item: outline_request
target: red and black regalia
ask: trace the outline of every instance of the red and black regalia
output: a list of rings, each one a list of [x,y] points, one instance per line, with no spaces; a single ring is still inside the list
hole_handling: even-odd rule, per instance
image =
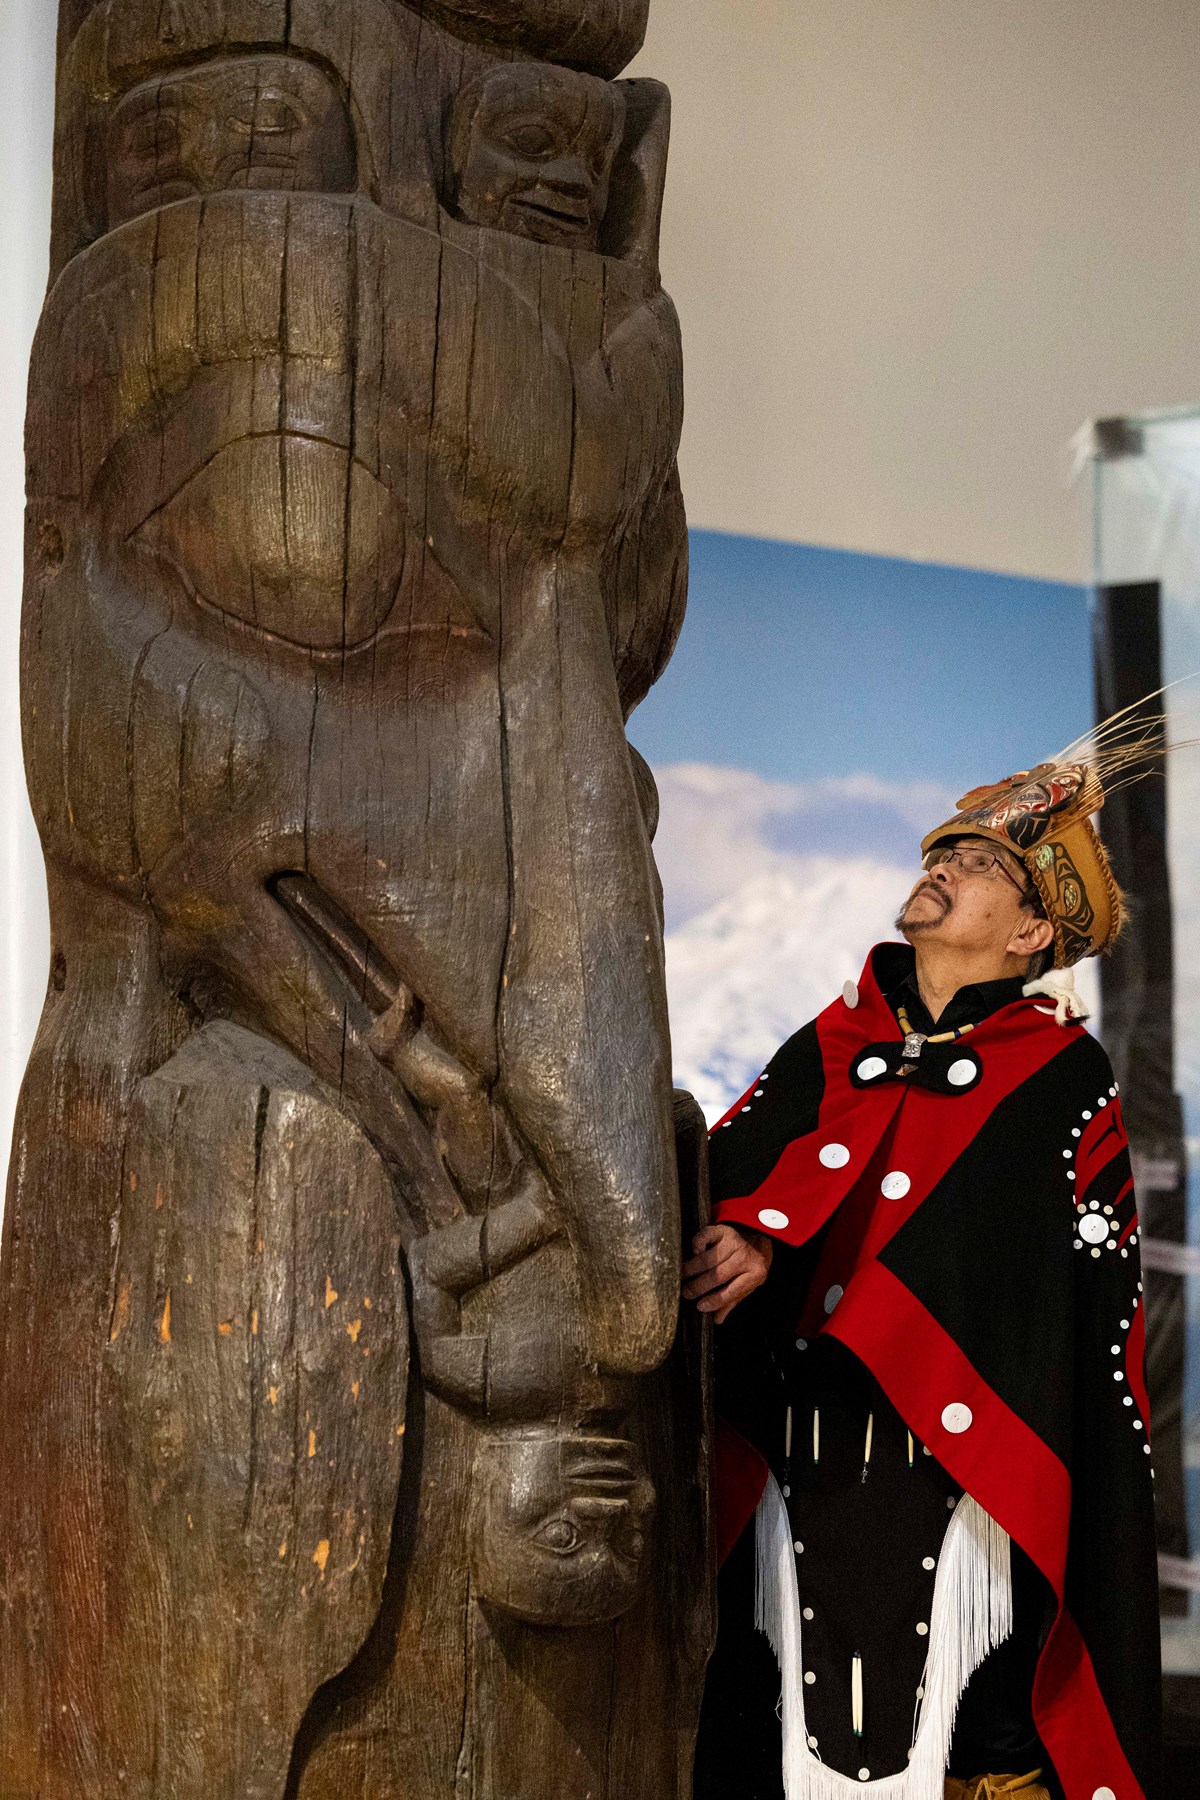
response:
[[[1160,1674],[1152,1488],[1137,1215],[1119,1094],[1105,1052],[1079,1021],[1013,979],[962,989],[934,1027],[919,1000],[911,948],[891,943],[874,950],[859,982],[784,1045],[710,1137],[715,1218],[766,1233],[777,1246],[770,1279],[718,1332],[720,1622],[697,1758],[696,1795],[707,1800],[835,1800],[853,1788],[886,1800],[941,1800],[944,1775],[1031,1774],[1070,1800],[1149,1800],[1154,1793]]]

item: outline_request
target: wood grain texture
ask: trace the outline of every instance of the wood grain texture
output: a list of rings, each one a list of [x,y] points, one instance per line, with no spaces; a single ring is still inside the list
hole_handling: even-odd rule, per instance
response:
[[[686,600],[686,528],[675,463],[682,406],[679,326],[656,272],[670,105],[658,83],[615,80],[645,30],[644,0],[104,0],[62,6],[51,289],[31,371],[23,686],[27,769],[52,895],[52,978],[20,1105],[0,1276],[0,1794],[39,1800],[296,1800],[683,1800],[711,1626],[705,1346],[698,1327],[677,1331],[679,1241],[704,1209],[703,1121],[671,1096],[652,774],[628,746],[624,724],[670,656]]]

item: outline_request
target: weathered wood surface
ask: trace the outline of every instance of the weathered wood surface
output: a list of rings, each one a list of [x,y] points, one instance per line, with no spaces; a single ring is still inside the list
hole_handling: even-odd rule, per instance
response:
[[[26,758],[52,893],[53,971],[18,1115],[0,1281],[0,1795],[37,1800],[683,1800],[711,1623],[702,1340],[677,1328],[682,1136],[686,1225],[703,1205],[702,1123],[671,1105],[652,777],[628,747],[624,722],[670,655],[686,594],[686,535],[675,461],[682,405],[678,326],[656,272],[670,105],[658,83],[614,80],[642,40],[644,0],[63,0],[51,287],[32,361],[23,668]]]

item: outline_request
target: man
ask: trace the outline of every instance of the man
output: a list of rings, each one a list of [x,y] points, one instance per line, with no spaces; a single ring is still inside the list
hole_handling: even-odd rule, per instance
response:
[[[786,1043],[710,1137],[715,1222],[695,1239],[684,1294],[728,1328],[718,1337],[720,1622],[697,1758],[698,1800],[832,1800],[868,1785],[890,1800],[1049,1790],[1070,1800],[1143,1800],[1154,1792],[1159,1681],[1156,1574],[1137,1219],[1119,1097],[1105,1053],[1084,1028],[1070,966],[1111,946],[1122,925],[1121,899],[1090,817],[1104,801],[1096,767],[1047,764],[970,795],[923,843],[924,869],[896,923],[907,944],[879,945],[840,999]]]

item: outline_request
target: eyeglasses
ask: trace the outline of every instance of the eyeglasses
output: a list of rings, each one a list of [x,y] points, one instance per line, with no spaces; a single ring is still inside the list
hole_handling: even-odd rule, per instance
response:
[[[949,845],[936,847],[927,853],[921,866],[927,871],[940,864],[957,862],[963,873],[994,878],[998,875],[1011,882],[1024,899],[1031,897],[1036,890],[1019,882],[996,852],[972,846]]]

